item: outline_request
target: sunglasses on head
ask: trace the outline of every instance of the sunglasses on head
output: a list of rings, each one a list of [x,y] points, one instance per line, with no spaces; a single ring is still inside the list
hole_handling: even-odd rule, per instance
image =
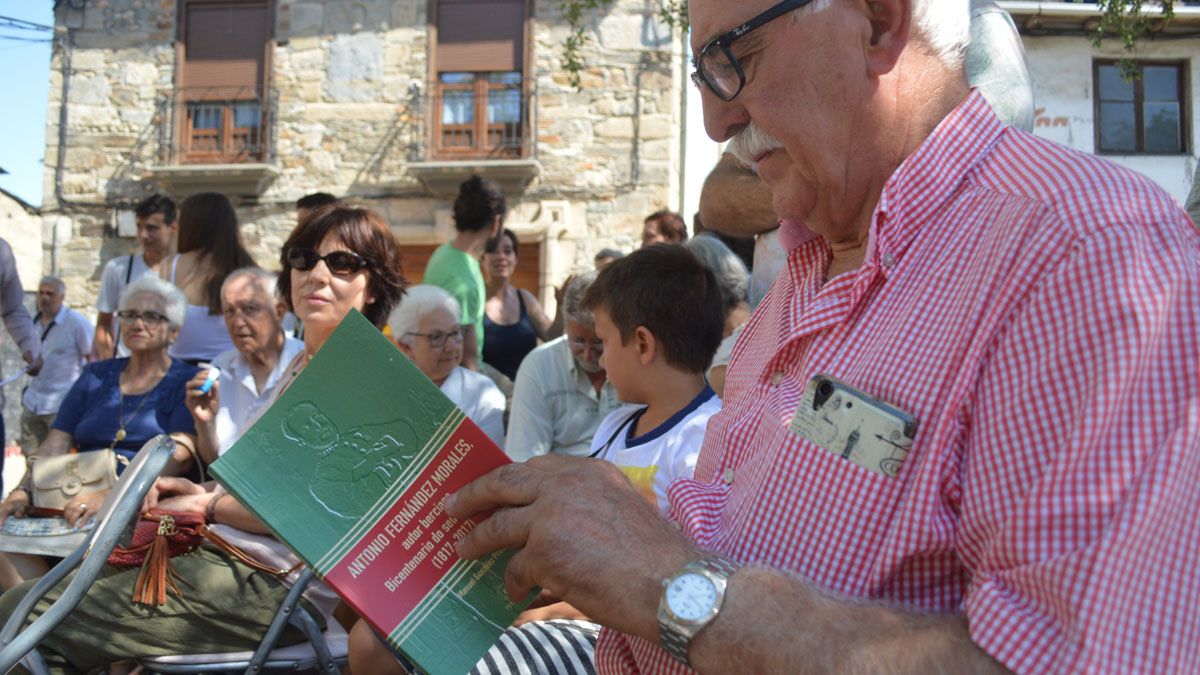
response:
[[[334,251],[322,256],[310,248],[296,247],[288,250],[287,255],[287,262],[293,269],[304,272],[312,270],[319,262],[324,261],[327,267],[333,274],[342,275],[351,275],[368,266],[368,261],[357,254],[347,251]]]

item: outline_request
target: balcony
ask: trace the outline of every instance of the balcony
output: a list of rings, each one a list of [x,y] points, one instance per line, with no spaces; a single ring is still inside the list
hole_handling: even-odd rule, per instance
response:
[[[454,196],[462,179],[473,173],[496,180],[508,194],[519,194],[542,171],[537,159],[533,131],[536,127],[536,91],[524,89],[518,73],[442,73],[438,81],[430,84],[427,111],[429,126],[427,161],[409,163],[408,170],[419,179],[431,193],[441,196]]]
[[[1102,11],[1094,1],[1014,0],[999,0],[998,5],[1011,14],[1021,34],[1035,36],[1078,35],[1093,35],[1099,27]],[[1142,14],[1151,21],[1149,28],[1152,37],[1160,35],[1166,38],[1200,37],[1200,4],[1197,0],[1176,0],[1174,8],[1174,18],[1168,22],[1161,19],[1162,9],[1159,5],[1148,3],[1142,7]]]
[[[273,91],[265,97],[261,91],[249,88],[177,89],[161,98],[159,104],[160,126],[158,164],[148,172],[170,192],[180,195],[202,190],[209,190],[249,199],[259,196],[280,172],[274,163],[274,115],[277,101]]]

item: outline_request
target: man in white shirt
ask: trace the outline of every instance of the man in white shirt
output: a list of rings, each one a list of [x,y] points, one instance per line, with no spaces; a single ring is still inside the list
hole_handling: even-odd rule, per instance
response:
[[[158,274],[160,264],[171,251],[176,233],[176,207],[174,202],[166,196],[154,194],[139,203],[135,209],[137,236],[143,253],[115,257],[106,263],[101,276],[101,287],[97,302],[97,320],[93,345],[93,359],[104,359],[128,356],[129,352],[119,341],[119,331],[115,315],[120,294],[128,284],[146,274]]]
[[[30,379],[22,394],[21,445],[26,457],[33,456],[48,433],[63,399],[82,371],[92,347],[93,325],[80,313],[64,305],[65,285],[60,279],[48,275],[39,282],[37,298],[37,314],[34,319],[35,327],[39,335],[43,366],[39,373]]]
[[[203,368],[188,384],[186,403],[193,416],[197,432],[197,450],[204,463],[210,463],[231,447],[245,429],[256,419],[289,365],[303,348],[303,342],[286,336],[281,323],[287,308],[276,293],[275,275],[258,268],[242,268],[231,273],[223,284],[221,294],[223,316],[235,349],[221,353],[211,364],[220,371],[220,376],[206,395],[200,392],[209,371]]]
[[[599,361],[604,347],[596,335],[593,315],[580,307],[583,296],[596,277],[595,271],[575,277],[567,287],[564,296],[565,335],[540,346],[527,355],[520,366],[515,381],[505,449],[514,461],[523,461],[538,455],[553,453],[587,456],[597,427],[610,412],[621,405]]]

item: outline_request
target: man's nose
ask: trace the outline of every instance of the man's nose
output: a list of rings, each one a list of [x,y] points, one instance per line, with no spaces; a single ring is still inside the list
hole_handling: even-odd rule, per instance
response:
[[[715,141],[722,142],[727,141],[750,122],[749,114],[743,106],[736,99],[732,101],[723,101],[718,97],[706,86],[701,86],[701,97],[705,128],[707,135]]]

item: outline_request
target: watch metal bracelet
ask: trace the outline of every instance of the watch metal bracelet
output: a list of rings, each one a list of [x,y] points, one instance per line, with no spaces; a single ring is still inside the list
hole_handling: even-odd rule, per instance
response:
[[[685,665],[691,666],[688,655],[691,639],[716,618],[716,613],[704,624],[696,627],[689,633],[682,632],[671,623],[666,613],[660,610],[658,618],[660,645],[667,653]],[[716,554],[687,564],[669,579],[676,577],[689,570],[709,570],[727,579],[741,566],[729,559]],[[718,602],[723,605],[724,599],[723,592]]]

